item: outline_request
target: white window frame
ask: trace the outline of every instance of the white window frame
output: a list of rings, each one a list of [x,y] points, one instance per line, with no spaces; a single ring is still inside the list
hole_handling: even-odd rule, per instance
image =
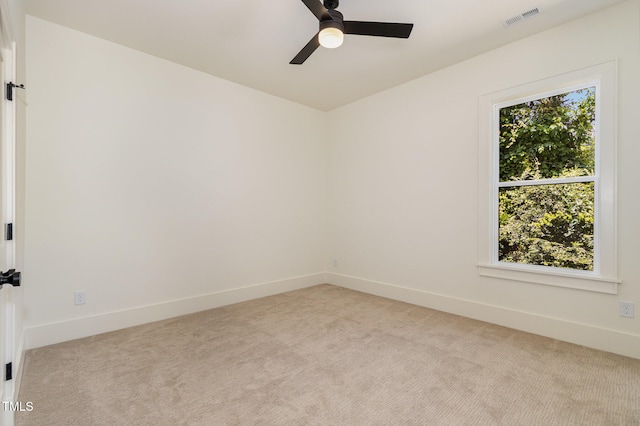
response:
[[[483,276],[613,294],[617,294],[618,286],[621,282],[617,277],[616,228],[616,204],[617,87],[616,83],[617,61],[610,61],[545,79],[481,96],[480,101],[479,170],[479,238],[478,273]],[[595,125],[596,141],[595,151],[596,167],[594,176],[565,179],[551,179],[549,183],[557,184],[581,181],[593,181],[595,190],[594,209],[594,267],[592,271],[587,271],[498,261],[498,208],[499,168],[499,110],[503,107],[571,91],[587,87],[596,87],[596,121]],[[545,182],[540,180],[533,183],[538,184]]]

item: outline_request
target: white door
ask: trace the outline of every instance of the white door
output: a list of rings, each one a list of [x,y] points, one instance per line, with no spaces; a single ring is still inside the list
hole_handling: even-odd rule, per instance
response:
[[[14,294],[17,288],[6,277],[7,270],[13,268],[15,263],[15,243],[8,230],[7,224],[13,224],[15,212],[15,101],[6,100],[8,88],[6,83],[14,81],[15,48],[7,31],[6,12],[4,1],[0,16],[0,81],[2,85],[0,105],[0,272],[4,273],[0,277],[0,380],[2,380],[0,387],[0,425],[9,426],[13,424],[15,405],[9,405],[16,402],[15,383],[16,340],[16,326]]]
[[[7,328],[9,325],[6,316],[7,307],[4,306],[11,301],[9,286],[0,285],[0,359],[2,386],[0,386],[0,401],[5,401],[7,392],[5,390],[5,368],[8,358],[7,352],[10,350],[7,343]],[[0,166],[3,170],[0,170],[0,210],[2,216],[2,220],[4,220],[5,197],[3,172],[4,156],[4,101],[0,101],[0,138],[2,139],[0,153]],[[4,242],[4,237],[0,242],[0,271],[5,271],[7,262],[6,255],[6,246]],[[4,41],[0,30],[0,83],[4,83],[4,48],[2,48]],[[0,411],[5,411],[4,406],[0,407]]]

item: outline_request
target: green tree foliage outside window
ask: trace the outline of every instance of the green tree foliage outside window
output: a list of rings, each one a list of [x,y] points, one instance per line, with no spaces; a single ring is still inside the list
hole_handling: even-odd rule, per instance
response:
[[[576,178],[595,176],[595,88],[591,87],[502,108],[499,112],[500,127],[499,132],[499,190],[498,194],[499,214],[498,257],[500,261],[584,270],[594,270],[594,206],[595,190],[593,180]],[[563,179],[555,184],[553,179]]]

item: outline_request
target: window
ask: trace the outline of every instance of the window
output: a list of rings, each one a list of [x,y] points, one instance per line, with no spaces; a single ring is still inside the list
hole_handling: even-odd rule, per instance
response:
[[[582,270],[594,270],[595,138],[595,113],[596,87],[592,86],[530,100],[512,105],[512,101],[495,109],[498,134],[498,180],[497,184],[498,214],[498,261]]]
[[[617,293],[615,242],[615,63],[607,63],[485,96],[481,98],[480,177],[480,222],[479,273],[486,276],[611,293]]]

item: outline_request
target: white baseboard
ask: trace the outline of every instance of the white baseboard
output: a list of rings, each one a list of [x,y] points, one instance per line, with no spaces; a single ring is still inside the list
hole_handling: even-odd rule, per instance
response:
[[[405,302],[491,323],[576,344],[634,358],[640,359],[640,335],[628,333],[531,313],[428,292],[334,273],[326,273],[327,283],[391,299]]]
[[[166,319],[214,308],[326,283],[446,312],[601,350],[640,359],[640,335],[628,333],[506,308],[453,297],[335,273],[319,273],[277,281],[258,284],[157,304],[26,328],[21,344],[26,349],[30,349]],[[16,370],[16,379],[21,378],[22,361]],[[20,384],[16,381],[16,395]]]
[[[326,283],[326,273],[318,273],[276,281],[257,284],[156,304],[58,322],[25,328],[25,338],[26,350],[112,331],[143,324],[189,314],[241,302]]]

